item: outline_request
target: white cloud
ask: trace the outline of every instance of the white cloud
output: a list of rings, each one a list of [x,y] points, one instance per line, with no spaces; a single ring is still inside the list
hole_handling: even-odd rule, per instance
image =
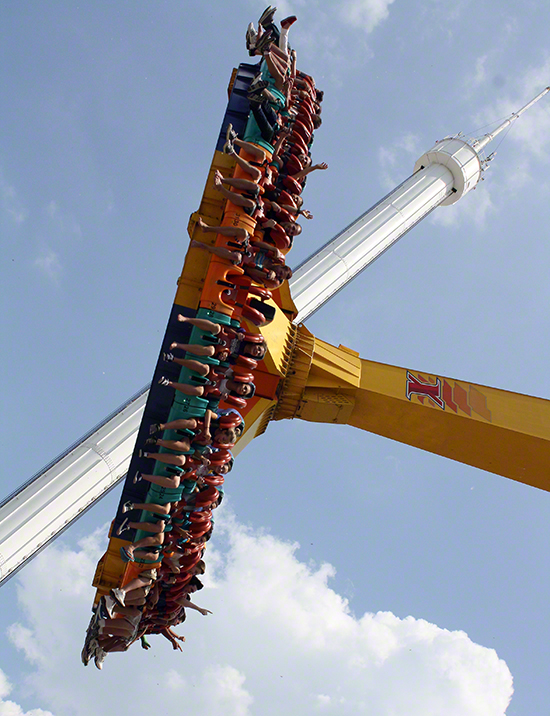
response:
[[[235,668],[227,665],[223,666],[216,665],[206,669],[203,678],[206,707],[206,713],[219,714],[225,714],[229,716],[248,716],[250,707],[255,699],[244,689],[245,676]]]
[[[46,249],[34,260],[34,266],[47,276],[53,283],[58,283],[63,269],[61,262],[56,252],[51,249]]]
[[[32,709],[29,711],[25,711],[16,703],[10,700],[5,700],[5,697],[9,695],[12,692],[13,688],[4,672],[0,668],[0,716],[53,716],[51,712],[40,709]]]
[[[432,213],[430,220],[435,224],[448,228],[452,227],[457,228],[464,222],[469,222],[473,223],[480,229],[486,225],[487,218],[497,210],[492,199],[492,193],[488,185],[484,183],[479,183],[475,189],[471,191],[454,205],[441,207]]]
[[[347,0],[341,5],[340,14],[343,21],[361,29],[368,33],[372,32],[374,28],[388,17],[389,13],[389,6],[395,0]]]
[[[471,79],[471,84],[476,87],[482,84],[486,81],[487,75],[486,65],[487,61],[487,53],[486,55],[481,56],[476,59],[474,76]]]
[[[519,190],[531,184],[539,166],[548,163],[550,159],[550,92],[491,142],[485,149],[486,155],[497,150],[512,157],[513,168],[506,173],[499,172],[499,155],[486,176],[487,181],[453,206],[440,209],[432,215],[431,221],[444,227],[459,226],[464,221],[470,221],[479,227],[483,227],[487,219],[505,203],[516,198]],[[515,89],[492,105],[484,108],[475,118],[475,124],[485,127],[477,135],[493,130],[499,123],[526,104],[547,85],[550,74],[550,56],[540,66],[529,69],[514,80]],[[472,87],[478,80],[484,82],[488,55],[477,59],[475,76],[471,81]],[[542,194],[547,193],[549,189],[539,182],[537,189]]]
[[[165,679],[165,686],[172,691],[179,691],[184,689],[188,687],[187,681],[185,679],[178,671],[174,669],[170,669],[166,674]]]
[[[535,157],[539,160],[547,163],[549,159],[550,139],[550,92],[517,120],[510,129],[505,131],[488,146],[487,151],[493,151],[508,131],[507,140],[518,145],[522,151]],[[481,125],[492,123],[497,126],[496,118],[505,118],[522,107],[547,86],[550,75],[550,56],[540,66],[530,68],[514,80],[515,89],[508,96],[499,98],[497,102],[485,108],[476,118],[476,124]]]
[[[46,550],[19,576],[19,598],[23,613],[19,626],[10,629],[10,640],[27,655],[31,671],[25,682],[42,702],[59,716],[88,716],[108,712],[116,702],[119,716],[141,716],[154,711],[173,712],[184,701],[187,716],[253,716],[281,716],[291,702],[293,716],[306,716],[314,712],[378,716],[401,712],[413,716],[444,712],[446,716],[503,716],[512,693],[512,678],[506,665],[493,650],[474,644],[463,631],[451,632],[417,618],[400,619],[387,611],[354,616],[348,601],[328,586],[335,569],[330,565],[305,564],[298,559],[298,545],[243,527],[223,507],[217,521],[217,539],[230,543],[227,551],[209,549],[207,587],[195,600],[215,612],[207,619],[191,612],[182,632],[188,637],[182,655],[160,637],[150,637],[153,648],[145,653],[135,645],[128,653],[109,656],[102,672],[80,666],[79,655],[93,594],[88,585],[101,550],[98,532],[74,550],[53,545]],[[139,699],[120,699],[120,692],[139,684]]]

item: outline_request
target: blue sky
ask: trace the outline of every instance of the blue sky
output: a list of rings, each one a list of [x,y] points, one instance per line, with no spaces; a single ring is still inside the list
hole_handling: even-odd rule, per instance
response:
[[[95,698],[118,700],[129,676],[151,679],[151,692],[133,714],[186,699],[192,713],[277,714],[291,702],[297,713],[432,714],[503,714],[514,683],[509,716],[543,714],[548,701],[549,495],[351,428],[285,422],[274,424],[240,456],[211,556],[211,586],[197,601],[215,612],[208,620],[189,615],[186,654],[174,654],[156,641],[153,652],[110,657],[102,674],[81,667],[78,656],[91,602],[93,569],[117,498],[110,495],[1,591],[0,714],[97,714]],[[0,228],[4,263],[2,308],[4,399],[2,492],[8,493],[150,380],[187,244],[186,219],[198,206],[223,114],[231,68],[247,59],[243,32],[264,8],[258,2],[153,2],[37,3],[21,0],[0,8],[1,95],[4,143],[0,149]],[[355,0],[325,3],[309,1],[281,5],[278,18],[293,10],[300,19],[290,32],[301,66],[325,91],[323,123],[314,143],[314,161],[328,161],[330,171],[314,174],[307,184],[306,205],[314,214],[290,256],[295,265],[410,174],[417,158],[438,139],[452,132],[483,133],[550,83],[549,8],[527,3]],[[550,103],[546,97],[506,135],[485,181],[454,208],[440,208],[306,323],[319,338],[356,349],[364,358],[549,398],[548,226]]]

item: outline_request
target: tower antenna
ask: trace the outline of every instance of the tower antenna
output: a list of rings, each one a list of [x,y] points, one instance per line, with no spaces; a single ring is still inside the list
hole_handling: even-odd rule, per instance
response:
[[[515,121],[534,104],[540,100],[544,95],[550,91],[550,86],[548,86],[522,108],[516,112],[514,112],[492,132],[484,135],[480,138],[473,141],[472,146],[476,151],[480,151],[501,132],[508,127]]]

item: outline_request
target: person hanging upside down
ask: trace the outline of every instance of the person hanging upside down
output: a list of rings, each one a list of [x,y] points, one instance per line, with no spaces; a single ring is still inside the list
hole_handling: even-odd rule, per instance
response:
[[[218,388],[223,395],[228,396],[230,391],[238,392],[241,396],[240,385],[250,385],[252,384],[237,382],[232,380],[234,373],[230,368],[220,373],[218,366],[213,366],[194,359],[184,359],[176,358],[171,354],[165,354],[165,360],[169,362],[174,362],[204,377],[210,376],[213,381],[217,381]],[[244,397],[251,397],[255,393],[250,394],[250,391],[246,391]],[[171,441],[161,441],[165,443]]]
[[[126,601],[130,594],[137,590],[145,589],[148,591],[150,587],[157,575],[157,569],[142,571],[137,577],[133,579],[123,587],[118,587],[110,590],[110,595],[117,603],[123,607],[126,606]]]
[[[269,289],[274,289],[279,287],[283,282],[292,276],[292,272],[290,268],[281,264],[279,260],[270,259],[265,251],[259,251],[252,257],[245,257],[242,252],[231,250],[225,247],[220,247],[212,246],[198,242],[192,241],[191,245],[214,254],[228,261],[234,265],[242,266],[245,274],[253,280]],[[298,234],[301,228],[298,224],[292,224],[298,229],[292,229],[293,235]],[[273,252],[273,246],[268,244],[270,252]]]
[[[265,339],[259,342],[247,340],[246,333],[243,329],[229,329],[221,324],[206,319],[198,318],[188,318],[179,313],[178,321],[189,324],[196,327],[200,330],[211,334],[218,337],[221,342],[230,348],[230,354],[234,356],[241,355],[259,360],[263,358],[267,350],[267,346]],[[196,352],[193,350],[189,350],[188,345],[192,345],[195,349],[211,348],[216,346],[202,346],[195,344],[186,344],[172,343],[170,347],[172,349],[179,348],[201,356],[210,356],[215,355],[211,352]]]
[[[223,148],[224,153],[234,157],[239,165],[245,168],[242,162],[246,162],[247,167],[255,168],[260,173],[253,172],[257,182],[270,182],[270,165],[277,163],[277,158],[286,139],[286,133],[282,133],[275,144],[271,158],[270,158],[265,150],[257,145],[247,141],[241,140],[233,129],[232,125],[229,123],[226,133],[226,142]],[[235,152],[235,145],[253,156],[255,160],[246,161]]]
[[[186,462],[186,457],[183,455],[174,455],[167,453],[153,453],[139,449],[138,453],[138,457],[152,459],[162,463],[178,467],[183,467]]]
[[[197,221],[197,225],[203,233],[213,233],[237,239],[240,242],[245,242],[251,238],[250,234],[244,227],[222,226],[214,226],[208,225],[200,216]]]
[[[247,179],[237,178],[226,178],[216,169],[214,176],[214,189],[221,192],[227,199],[237,206],[241,206],[246,213],[251,216],[261,207],[261,202],[260,195],[264,190],[256,183]],[[241,193],[225,188],[224,183],[242,191]]]
[[[219,389],[222,395],[233,395],[247,399],[253,397],[255,390],[254,383],[245,382],[238,382],[230,378],[222,378],[219,384]],[[215,384],[207,385],[193,385],[185,383],[174,382],[165,377],[161,377],[158,382],[160,385],[173,388],[186,395],[201,397],[217,387]],[[153,457],[150,453],[145,457]]]
[[[177,419],[164,424],[160,423],[156,424],[150,426],[150,435],[166,430],[192,430],[196,432],[196,436],[191,441],[202,440],[205,430],[209,428],[212,417],[217,418],[216,414],[208,410],[204,421],[200,422],[195,419]],[[216,426],[211,439],[220,444],[234,444],[237,435],[235,430],[223,428]],[[172,360],[177,361],[171,353],[164,353],[165,360]],[[184,346],[186,344],[172,344],[173,348]],[[172,359],[167,357],[172,355]],[[200,460],[200,456],[197,456]]]

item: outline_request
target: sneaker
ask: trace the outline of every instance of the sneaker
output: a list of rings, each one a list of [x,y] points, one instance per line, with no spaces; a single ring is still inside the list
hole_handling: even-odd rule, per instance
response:
[[[163,360],[169,362],[173,361],[174,360],[174,356],[171,352],[165,353],[167,352],[163,352],[162,355]]]
[[[267,32],[256,42],[256,51],[263,52],[266,47],[274,42],[274,38],[271,32]]]
[[[238,137],[238,135],[233,128],[232,124],[230,122],[226,131],[226,141],[231,142]]]
[[[297,21],[297,17],[295,16],[290,16],[286,18],[282,20],[281,20],[280,24],[281,28],[286,29],[288,29],[293,23]]]
[[[105,660],[107,653],[100,647],[97,648],[94,660],[96,666],[100,671],[103,667],[103,664]]]
[[[98,624],[101,625],[100,622],[111,617],[107,609],[104,596],[102,596],[99,602],[97,610],[98,615],[99,619],[98,620]]]
[[[133,480],[133,484],[136,484],[142,480],[142,476],[140,472],[139,471],[135,473]],[[141,455],[140,456],[141,458]]]
[[[157,444],[157,438],[151,437],[147,439],[146,438],[145,445],[151,445],[156,446]]]
[[[106,595],[104,598],[104,603],[106,611],[109,617],[109,618],[113,618],[113,610],[116,603],[116,601],[110,595]]]
[[[248,26],[245,37],[246,44],[246,48],[249,50],[253,48],[257,37],[257,33],[252,22]]]
[[[140,613],[133,616],[131,617],[127,615],[124,616],[125,620],[129,622],[132,626],[136,627],[139,623],[142,617],[142,613]]]
[[[110,590],[109,595],[113,598],[115,602],[121,606],[125,606],[125,591],[119,588],[114,588]]]
[[[263,27],[273,22],[273,17],[276,11],[277,11],[277,7],[268,6],[264,11],[260,17],[258,23],[260,25]]]
[[[273,104],[275,104],[278,102],[278,98],[269,90],[267,89],[263,89],[261,93],[258,95],[263,99],[264,99]]]
[[[159,379],[158,384],[164,386],[169,386],[170,384],[170,380],[163,376]]]
[[[93,638],[86,641],[81,652],[81,659],[84,666],[87,666],[89,662],[94,655],[99,646],[97,639]]]
[[[119,536],[124,532],[129,529],[128,525],[129,521],[127,517],[124,520],[117,530],[117,536]]]
[[[160,431],[160,424],[158,423],[154,423],[156,424],[152,424],[149,429],[149,434],[152,435]]]
[[[259,75],[253,79],[249,86],[248,90],[248,94],[254,93],[264,89],[269,86],[269,82],[261,79],[261,75]]]
[[[133,503],[130,501],[126,501],[128,502],[125,502],[122,509],[122,513],[124,514],[132,510],[134,507]]]

